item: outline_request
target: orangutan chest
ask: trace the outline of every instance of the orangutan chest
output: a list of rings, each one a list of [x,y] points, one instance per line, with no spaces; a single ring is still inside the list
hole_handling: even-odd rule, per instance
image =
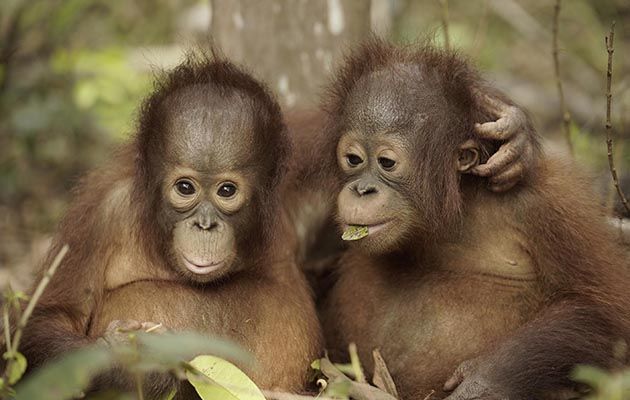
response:
[[[401,332],[412,341],[427,340],[433,337],[448,337],[454,334],[460,337],[464,333],[475,337],[477,328],[483,332],[495,326],[501,327],[521,322],[535,302],[529,288],[520,290],[511,284],[501,285],[494,281],[490,282],[483,276],[478,277],[452,278],[447,282],[433,281],[406,288],[407,284],[401,282],[398,288],[389,288],[377,287],[368,292],[357,292],[349,288],[349,293],[355,293],[362,304],[361,308],[366,312],[363,318],[348,318],[359,322],[355,329],[373,331],[375,338],[386,338],[392,335],[399,336]],[[337,305],[356,315],[356,309],[349,303]]]
[[[343,348],[353,341],[357,344],[360,357],[370,371],[371,367],[372,351],[379,348],[395,379],[403,382],[408,378],[423,388],[434,389],[445,381],[459,363],[473,357],[526,322],[537,309],[537,298],[534,281],[503,279],[502,275],[488,276],[481,267],[475,267],[465,274],[441,269],[420,278],[411,276],[401,276],[397,279],[382,279],[383,275],[371,274],[371,280],[363,279],[371,267],[363,265],[363,270],[344,274],[335,289],[333,296],[339,317],[337,321],[343,343],[337,346]]]
[[[235,300],[233,296],[226,296],[223,290],[203,290],[163,281],[139,281],[106,292],[102,303],[95,313],[90,331],[90,335],[97,336],[103,332],[111,321],[132,319],[142,322],[160,323],[168,329],[175,331],[196,331],[235,339],[248,337],[255,333],[257,319],[260,314],[254,293],[251,297]],[[159,297],[160,301],[151,301]]]

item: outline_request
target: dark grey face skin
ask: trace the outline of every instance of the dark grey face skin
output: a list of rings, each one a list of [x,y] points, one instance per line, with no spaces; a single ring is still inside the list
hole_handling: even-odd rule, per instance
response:
[[[352,90],[344,114],[344,130],[338,143],[337,152],[338,163],[346,177],[346,182],[338,197],[338,218],[343,230],[352,225],[367,226],[369,235],[354,243],[370,254],[386,253],[401,247],[401,243],[425,231],[425,222],[431,210],[419,209],[413,197],[418,197],[412,188],[424,163],[422,155],[433,150],[425,145],[424,136],[434,135],[435,130],[446,123],[443,112],[449,108],[440,90],[430,87],[431,80],[423,80],[416,66],[398,65],[387,70],[374,72],[360,79]]]
[[[181,89],[169,97],[165,103],[167,132],[169,154],[165,154],[164,177],[162,189],[164,219],[171,221],[172,239],[171,259],[180,271],[194,281],[206,282],[220,278],[238,267],[237,252],[238,237],[253,217],[250,204],[254,195],[254,183],[258,182],[255,154],[253,111],[251,101],[237,92],[219,93],[207,84]]]
[[[254,130],[254,118],[252,101],[238,92],[219,93],[209,85],[197,85],[182,89],[172,94],[167,101],[164,108],[168,110],[169,148],[173,150],[175,156],[186,160],[191,164],[204,168],[218,170],[246,166],[252,162]]]

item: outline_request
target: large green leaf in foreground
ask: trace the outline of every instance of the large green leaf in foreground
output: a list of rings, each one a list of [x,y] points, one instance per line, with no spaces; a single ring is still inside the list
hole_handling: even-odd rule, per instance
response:
[[[72,352],[36,371],[33,375],[17,386],[15,400],[56,400],[72,398],[86,388],[93,376],[109,367],[113,360],[113,355],[108,349],[102,346],[91,346]]]
[[[189,364],[205,376],[197,375],[191,372],[187,372],[187,377],[198,393],[203,400],[265,400],[264,396],[260,390],[248,376],[234,365],[227,361],[217,357],[205,355],[196,357]]]
[[[168,333],[162,334],[132,333],[128,344],[111,346],[99,345],[90,346],[66,354],[42,367],[22,382],[16,388],[15,400],[60,400],[73,398],[86,389],[94,376],[109,369],[115,364],[119,364],[131,371],[142,372],[156,371],[154,372],[180,371],[187,361],[200,354],[214,354],[244,363],[252,362],[251,356],[235,344],[231,342],[194,333]]]
[[[138,367],[142,370],[152,371],[169,370],[178,367],[178,363],[187,361],[201,354],[210,354],[244,363],[249,363],[253,361],[252,356],[236,344],[230,341],[190,332],[180,333],[148,334],[139,334],[138,339],[141,361]]]

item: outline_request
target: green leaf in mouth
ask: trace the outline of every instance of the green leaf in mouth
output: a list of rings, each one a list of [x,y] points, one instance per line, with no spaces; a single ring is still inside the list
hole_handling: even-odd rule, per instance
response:
[[[352,241],[361,239],[365,237],[369,234],[367,226],[355,225],[349,225],[345,230],[342,235],[342,239],[345,241]]]

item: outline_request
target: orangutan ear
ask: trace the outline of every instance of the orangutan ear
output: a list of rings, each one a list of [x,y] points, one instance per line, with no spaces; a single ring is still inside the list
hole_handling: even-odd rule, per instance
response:
[[[469,173],[471,169],[478,165],[480,162],[480,151],[479,144],[474,139],[470,139],[465,142],[459,146],[458,150],[457,159],[457,170],[461,173]]]

